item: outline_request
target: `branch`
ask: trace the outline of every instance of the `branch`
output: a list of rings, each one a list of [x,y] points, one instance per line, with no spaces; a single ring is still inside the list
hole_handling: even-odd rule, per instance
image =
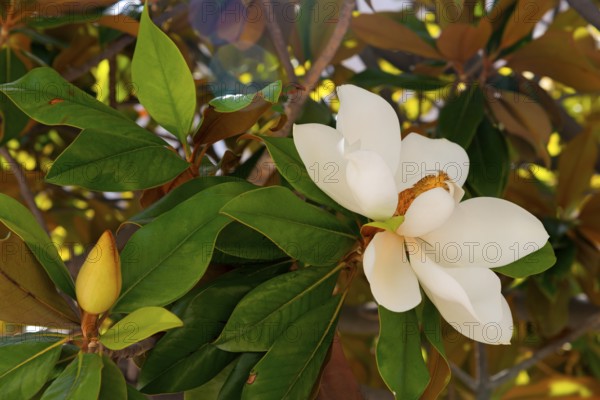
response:
[[[588,0],[567,0],[568,4],[580,14],[585,20],[596,28],[600,30],[600,11],[595,4]]]
[[[41,211],[36,205],[34,195],[29,186],[27,180],[24,169],[12,156],[6,147],[0,147],[0,155],[9,163],[17,181],[19,186],[21,195],[30,210],[39,224],[47,234],[49,231],[46,222]]]
[[[113,58],[130,44],[134,42],[136,38],[128,35],[124,35],[107,46],[104,51],[87,61],[79,67],[70,69],[63,74],[63,76],[67,81],[72,82],[85,74],[92,68],[96,66],[105,59]],[[155,24],[159,25],[165,22],[169,19],[177,16],[186,12],[188,8],[187,4],[179,4],[171,9],[171,10],[160,15],[153,19]]]
[[[350,24],[352,15],[355,5],[355,0],[346,0],[343,4],[339,14],[338,22],[327,44],[309,71],[303,83],[305,90],[299,92],[300,96],[292,102],[286,105],[287,122],[280,131],[274,133],[277,136],[288,136],[292,126],[295,121],[299,116],[302,108],[307,99],[310,92],[316,85],[322,73],[330,63],[338,49]]]
[[[475,342],[474,352],[477,375],[475,394],[477,400],[488,400],[491,396],[492,386],[489,377],[487,354],[485,344],[479,342]]]
[[[143,354],[153,348],[158,340],[156,336],[152,336],[125,348],[121,350],[112,350],[104,349],[105,353],[111,358],[119,360],[122,359],[130,359]]]
[[[492,376],[490,380],[490,383],[493,388],[499,387],[507,381],[514,378],[523,370],[530,368],[543,359],[553,354],[564,345],[575,340],[581,336],[592,330],[600,327],[600,313],[596,313],[587,319],[584,323],[567,335],[560,339],[555,341],[535,352],[533,356],[526,360],[509,368],[499,372]]]
[[[277,21],[273,13],[268,12],[267,7],[271,2],[267,0],[261,0],[260,3],[266,19],[266,25],[279,59],[285,71],[288,82],[297,82],[297,77],[294,71],[294,68],[290,60],[290,58],[285,41],[284,42],[283,34]]]
[[[474,393],[477,387],[477,382],[468,374],[455,364],[451,362],[449,364],[451,369],[452,375],[457,378],[462,382],[470,389],[471,389]]]

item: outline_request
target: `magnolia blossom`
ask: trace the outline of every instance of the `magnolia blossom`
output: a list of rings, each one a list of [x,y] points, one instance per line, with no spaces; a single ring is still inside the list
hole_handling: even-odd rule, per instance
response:
[[[379,96],[352,85],[343,85],[337,91],[340,102],[336,129],[320,124],[304,124],[294,126],[294,141],[303,162],[310,171],[330,172],[335,168],[336,174],[313,173],[314,181],[323,191],[345,208],[379,222],[394,221],[393,217],[403,216],[402,225],[377,232],[366,248],[363,259],[364,271],[376,301],[389,310],[399,312],[410,310],[421,302],[421,288],[438,309],[445,320],[461,333],[477,341],[494,344],[509,344],[513,326],[510,308],[501,293],[501,281],[490,268],[505,266],[543,247],[549,237],[540,221],[521,207],[502,199],[483,197],[461,201],[464,194],[462,187],[468,175],[469,160],[464,148],[445,139],[431,139],[412,133],[401,141],[399,121],[392,107]]]

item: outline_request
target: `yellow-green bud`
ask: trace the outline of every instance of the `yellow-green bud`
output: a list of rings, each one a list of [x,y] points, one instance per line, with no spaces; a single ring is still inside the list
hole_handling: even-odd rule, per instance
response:
[[[120,294],[122,282],[120,260],[114,236],[111,232],[107,230],[101,236],[88,255],[76,279],[76,293],[78,303],[81,309],[90,314],[100,314],[106,312],[115,302]]]

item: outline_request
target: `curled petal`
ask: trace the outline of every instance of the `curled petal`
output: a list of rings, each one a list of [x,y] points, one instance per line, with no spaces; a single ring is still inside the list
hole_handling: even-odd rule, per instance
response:
[[[430,139],[415,133],[411,133],[402,140],[402,145],[400,155],[400,164],[395,176],[398,192],[411,187],[422,178],[428,175],[433,175],[440,171],[445,172],[453,182],[462,187],[467,177],[469,169],[469,159],[465,150],[457,144],[451,142],[446,139]]]
[[[481,197],[467,200],[457,205],[453,214],[441,227],[421,237],[436,251],[435,261],[445,266],[478,267],[496,268],[509,264],[543,247],[549,236],[542,224],[537,218],[522,208],[510,202],[501,199]]]
[[[396,191],[393,176],[387,165],[381,157],[375,152],[358,150],[345,156],[348,161],[346,172],[346,178],[355,200],[361,210],[360,213],[374,220],[386,220],[392,217],[396,209],[398,202],[398,194]]]
[[[455,201],[451,193],[442,188],[434,188],[416,197],[406,212],[404,221],[397,230],[397,234],[410,237],[419,237],[436,229],[443,224],[451,215],[455,207]]]
[[[370,243],[365,252],[363,260],[364,272],[370,284],[372,293],[377,303],[394,312],[402,312],[412,309],[421,302],[421,295],[417,279],[406,257],[403,238],[391,232],[385,231],[377,234]]]
[[[438,265],[427,255],[421,242],[410,240],[408,244],[410,262],[426,294],[438,309],[443,318],[460,333],[474,340],[490,344],[509,344],[513,328],[512,317],[509,307],[501,293],[501,286],[499,278],[491,271],[487,269],[470,267],[462,268],[449,268]]]
[[[346,170],[347,162],[343,156],[343,136],[333,128],[320,124],[303,124],[294,126],[293,136],[295,145],[304,164],[316,185],[340,205],[354,212],[361,212],[346,181]]]
[[[350,146],[354,148],[355,143],[359,142],[359,150],[372,151],[380,155],[388,166],[389,170],[395,173],[398,167],[400,156],[401,137],[398,117],[391,105],[381,97],[366,90],[352,85],[341,85],[337,90],[340,106],[337,117],[337,128],[343,135]]]

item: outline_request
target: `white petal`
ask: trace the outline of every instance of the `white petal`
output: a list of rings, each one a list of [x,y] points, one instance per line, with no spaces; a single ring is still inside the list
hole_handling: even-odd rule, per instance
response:
[[[393,176],[387,165],[381,157],[375,152],[361,150],[345,155],[348,162],[346,173],[347,182],[354,196],[356,202],[361,210],[360,213],[374,220],[386,220],[392,217],[397,207],[398,201],[398,194],[396,190]]]
[[[396,113],[390,104],[381,97],[364,89],[351,85],[341,85],[337,90],[340,106],[337,117],[337,128],[344,136],[350,147],[360,141],[360,149],[377,152],[383,159],[394,174],[399,166],[401,140],[399,119]]]
[[[519,206],[505,200],[494,198],[481,197],[467,200],[457,205],[453,214],[442,226],[421,237],[436,249],[436,262],[446,266],[500,267],[511,263],[543,247],[549,237],[541,222],[534,216]]]
[[[397,230],[397,234],[410,237],[419,237],[434,230],[443,225],[453,212],[456,203],[451,193],[442,188],[434,188],[416,197],[406,212],[404,221]]]
[[[346,170],[347,162],[343,156],[343,140],[342,134],[330,127],[320,124],[303,124],[294,126],[293,136],[295,145],[303,162],[315,184],[335,201],[344,207],[354,212],[361,212],[350,189],[346,180]]]
[[[502,295],[500,280],[493,272],[487,269],[470,267],[462,268],[449,268],[438,265],[428,256],[418,242],[412,240],[408,242],[410,262],[425,292],[437,308],[444,319],[459,332],[471,339],[490,344],[508,344],[512,335],[512,317],[506,301]]]
[[[401,161],[395,176],[398,192],[411,187],[419,180],[428,175],[436,175],[438,171],[442,171],[449,175],[450,179],[455,182],[458,186],[462,186],[466,180],[469,168],[469,160],[466,151],[458,145],[445,139],[430,139],[415,133],[411,133],[402,140],[402,146],[400,156]]]
[[[418,281],[407,259],[403,239],[390,231],[377,233],[365,251],[363,260],[364,272],[370,284],[374,298],[379,304],[394,312],[402,312],[412,309],[421,302],[421,296]]]

